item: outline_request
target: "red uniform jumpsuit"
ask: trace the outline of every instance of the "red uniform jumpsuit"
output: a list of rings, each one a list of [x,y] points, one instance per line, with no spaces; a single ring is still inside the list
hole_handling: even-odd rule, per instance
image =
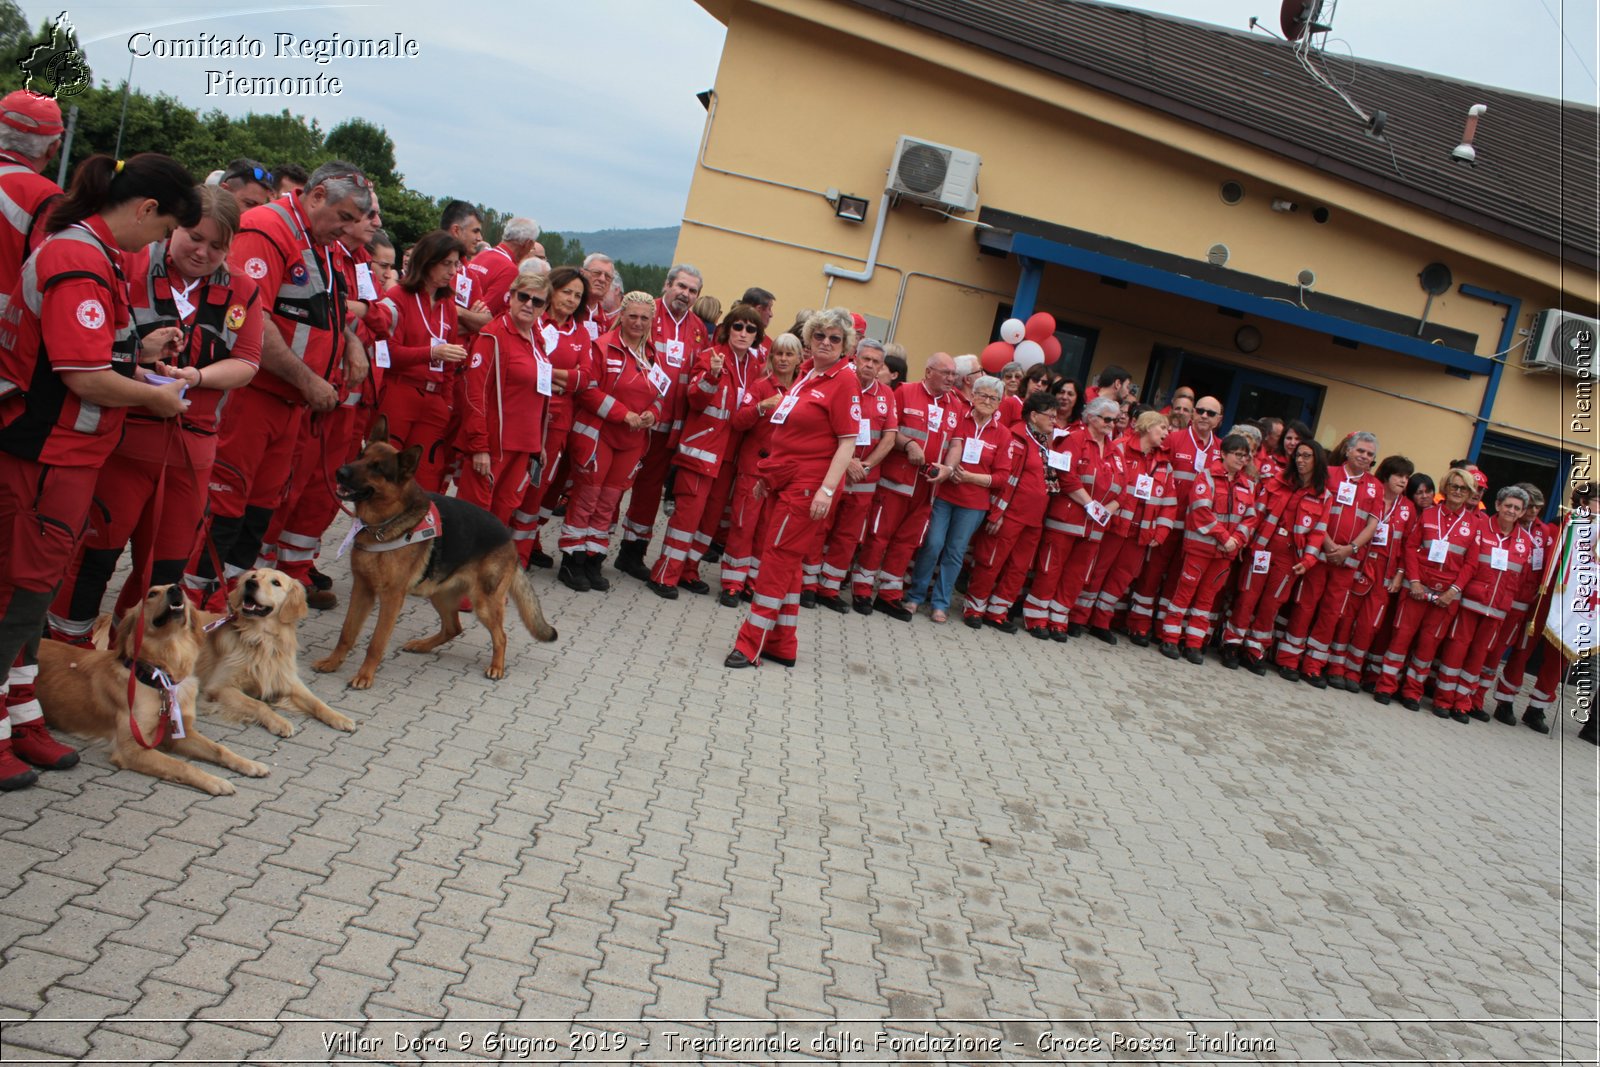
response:
[[[1161,642],[1193,649],[1203,649],[1211,629],[1211,612],[1228,578],[1233,560],[1251,541],[1256,512],[1254,484],[1242,470],[1231,479],[1220,469],[1200,473],[1191,484],[1179,568],[1179,579],[1161,623]],[[1230,553],[1225,547],[1231,539],[1238,544]]]
[[[773,501],[749,611],[737,634],[735,649],[757,664],[764,653],[791,661],[797,656],[797,626],[803,559],[824,532],[826,519],[812,519],[809,512],[814,497],[822,484],[841,439],[855,440],[862,415],[857,377],[849,361],[841,358],[826,370],[803,375],[772,414],[773,435],[758,472]]]
[[[1527,622],[1517,627],[1512,637],[1516,643],[1495,688],[1495,698],[1498,703],[1510,704],[1520,692],[1525,680],[1527,666],[1535,650],[1544,647],[1527,712],[1542,711],[1553,703],[1568,665],[1560,649],[1544,635],[1555,585],[1553,577],[1544,592],[1539,591],[1545,580],[1559,565],[1567,527],[1571,520],[1570,514],[1557,524],[1537,523],[1545,535],[1542,547],[1536,536],[1532,565],[1537,577],[1528,599],[1531,609],[1532,633]],[[1498,661],[1488,661],[1484,672],[1487,676],[1498,667]]]
[[[1260,487],[1252,542],[1243,550],[1239,580],[1230,619],[1224,629],[1224,644],[1241,646],[1251,662],[1261,662],[1272,642],[1275,618],[1299,579],[1292,569],[1299,563],[1307,573],[1316,566],[1323,533],[1327,494],[1299,484],[1293,472],[1287,470]]]
[[[662,299],[658,298],[650,336],[647,342],[653,350],[655,363],[670,376],[669,389],[663,400],[663,418],[659,424],[651,428],[641,468],[634,482],[629,507],[622,523],[624,546],[637,541],[640,547],[633,549],[641,558],[651,539],[667,476],[688,408],[687,395],[690,375],[698,354],[711,343],[704,322],[690,310],[680,319],[674,318]]]
[[[595,357],[595,380],[575,396],[576,410],[571,440],[574,486],[560,534],[561,552],[605,555],[609,548],[609,526],[618,503],[631,484],[646,449],[648,430],[628,428],[626,416],[651,412],[658,420],[666,417],[665,406],[670,387],[670,375],[650,360],[648,339],[642,357],[631,351],[616,330],[601,336]]]
[[[1066,606],[1068,624],[1085,625],[1095,603],[1105,573],[1120,547],[1111,533],[1118,516],[1114,511],[1103,526],[1091,520],[1085,523],[1085,534],[1074,542],[1058,587],[1056,601]],[[1125,453],[1117,448],[1118,440],[1111,440],[1105,452],[1100,479],[1110,481],[1104,487],[1110,494],[1102,497],[1098,483],[1093,494],[1110,512],[1114,504],[1120,512],[1130,476],[1125,468]]]
[[[489,312],[497,317],[507,310],[509,288],[518,275],[518,266],[503,243],[472,257],[462,268],[470,282],[467,307],[480,300],[484,302]]]
[[[1389,593],[1388,586],[1400,569],[1404,541],[1416,513],[1413,503],[1401,493],[1390,503],[1380,503],[1378,510],[1379,520],[1351,589],[1351,598],[1338,623],[1329,660],[1328,675],[1333,678],[1344,678],[1360,683],[1366,674],[1376,672],[1382,649],[1376,643],[1384,635],[1383,622],[1391,621],[1395,595]],[[1369,653],[1378,652],[1369,664]]]
[[[554,508],[563,495],[570,478],[569,445],[574,409],[573,397],[593,379],[592,367],[594,344],[587,327],[597,324],[572,318],[560,326],[547,315],[541,317],[539,328],[547,358],[554,370],[565,371],[567,383],[546,401],[548,421],[541,450],[543,465],[539,482],[530,485],[512,515],[510,524],[520,557],[525,567],[535,550],[540,550],[540,531],[553,516]]]
[[[421,295],[395,285],[387,294],[399,313],[389,341],[390,367],[386,373],[380,411],[387,419],[391,441],[398,449],[420,444],[424,452],[415,478],[425,491],[442,492],[445,469],[451,458],[451,447],[445,436],[452,421],[453,402],[461,364],[433,360],[430,349],[439,344],[465,344],[465,339],[459,326],[456,303],[446,295],[431,304]]]
[[[51,609],[50,626],[63,640],[82,641],[88,636],[123,548],[133,539],[133,564],[114,609],[120,615],[143,599],[149,585],[178,583],[200,535],[216,448],[217,425],[228,394],[213,388],[190,388],[185,394],[191,407],[175,420],[163,419],[141,408],[129,409],[120,443],[101,469],[94,492],[99,507],[91,509],[82,548]],[[185,330],[184,345],[172,363],[202,370],[233,357],[259,368],[263,321],[259,290],[250,280],[230,274],[225,266],[186,289],[173,285],[164,241],[124,257],[130,288],[130,315],[140,338],[158,329],[180,325]],[[181,309],[174,297],[175,289],[185,301]]]
[[[963,615],[969,619],[986,617],[995,624],[1004,624],[1022,586],[1037,549],[1050,496],[1059,488],[1055,473],[1048,465],[1048,444],[1034,437],[1024,421],[1011,426],[1009,470],[1004,486],[996,486],[985,528],[975,536],[972,549],[973,565],[968,580]],[[993,534],[987,527],[998,524]]]
[[[1409,530],[1402,560],[1403,584],[1394,627],[1375,692],[1390,697],[1399,688],[1403,699],[1419,700],[1436,653],[1460,607],[1460,599],[1443,606],[1436,598],[1451,588],[1462,592],[1471,580],[1477,567],[1476,544],[1482,518],[1471,507],[1452,512],[1442,503],[1429,507]],[[1408,593],[1411,582],[1420,582],[1429,596],[1420,602]],[[1399,677],[1410,656],[1403,689]]]
[[[865,538],[883,466],[865,468],[866,459],[879,445],[885,432],[898,433],[898,413],[895,398],[888,386],[876,381],[861,389],[862,415],[855,457],[865,467],[864,477],[852,483],[847,476],[831,514],[830,525],[821,545],[815,571],[806,574],[806,587],[819,589],[823,595],[839,596],[857,551]]]
[[[764,540],[765,520],[771,501],[771,496],[757,498],[755,491],[759,478],[759,463],[765,458],[774,428],[769,419],[770,413],[760,411],[760,403],[785,391],[769,376],[757,381],[751,388],[749,402],[740,404],[733,416],[732,426],[734,434],[741,435],[736,452],[730,450],[736,461],[735,477],[730,495],[731,524],[725,541],[720,580],[723,590],[735,594],[745,591],[759,570],[757,547]]]
[[[221,561],[228,582],[255,563],[274,515],[287,496],[306,402],[300,390],[264,367],[246,387],[232,392],[219,432],[216,462],[210,482],[208,544],[201,543],[183,580],[191,595],[202,596],[214,586],[213,560]],[[347,276],[337,261],[338,246],[314,244],[307,229],[299,191],[244,213],[229,256],[229,272],[256,281],[264,308],[284,345],[315,374],[338,388],[343,384],[346,302],[352,295]]]
[[[1492,649],[1503,655],[1510,629],[1518,623],[1515,604],[1528,602],[1539,581],[1539,572],[1533,567],[1534,539],[1519,522],[1508,535],[1501,532],[1497,520],[1490,516],[1481,526],[1475,550],[1476,562],[1473,576],[1462,592],[1461,606],[1442,645],[1434,694],[1435,708],[1462,713],[1481,708],[1480,678]]]
[[[1121,491],[1118,510],[1114,513],[1103,536],[1098,559],[1085,576],[1083,590],[1071,611],[1070,622],[1109,629],[1117,606],[1139,574],[1153,545],[1178,535],[1171,505],[1171,467],[1162,450],[1143,453],[1136,437],[1125,435],[1113,444],[1113,455],[1120,464]]]
[[[875,583],[880,599],[897,604],[902,598],[907,571],[926,534],[931,512],[934,485],[920,475],[922,464],[913,464],[898,439],[895,448],[883,461],[868,531],[859,551],[852,580],[854,598],[871,598]],[[899,439],[919,446],[925,455],[924,464],[941,463],[949,440],[955,431],[961,411],[953,391],[934,396],[921,381],[903,383],[895,392]]]
[[[1093,539],[1094,547],[1085,551],[1093,556],[1105,527],[1092,521],[1084,507],[1068,496],[1080,488],[1103,507],[1119,499],[1121,487],[1111,462],[1112,440],[1096,443],[1089,428],[1081,424],[1054,442],[1059,490],[1049,500],[1035,563],[1033,580],[1023,608],[1024,625],[1032,632],[1045,627],[1064,634],[1082,583],[1072,578],[1071,556],[1080,542]]]
[[[545,436],[547,397],[539,391],[539,368],[545,361],[542,338],[536,328],[526,333],[504,312],[487,324],[474,340],[462,376],[462,408],[456,446],[465,458],[457,491],[460,498],[488,510],[504,523],[524,498],[531,479],[531,461],[540,454]],[[487,478],[476,473],[469,459],[475,453],[489,453],[490,472]]]
[[[1367,553],[1366,544],[1357,549],[1338,566],[1328,564],[1325,546],[1330,542],[1348,546],[1377,518],[1383,499],[1383,486],[1368,472],[1353,477],[1342,464],[1328,471],[1328,498],[1324,521],[1325,531],[1317,552],[1318,566],[1306,570],[1275,659],[1278,666],[1299,670],[1308,678],[1320,677],[1327,668],[1338,622],[1349,613],[1353,588]]]
[[[6,548],[0,556],[0,663],[8,667],[7,718],[0,734],[0,771],[8,780],[26,773],[10,752],[43,766],[71,766],[77,755],[49,738],[32,692],[38,642],[52,598],[77,549],[91,508],[99,470],[120,439],[126,409],[81,400],[67,385],[63,373],[112,371],[132,377],[139,343],[132,325],[123,257],[102,217],[94,215],[44,239],[22,269],[0,326],[0,533]]]
[[[1180,555],[1182,540],[1175,530],[1173,535],[1153,547],[1130,593],[1128,631],[1136,636],[1150,634],[1156,616],[1165,609],[1165,604],[1177,580],[1180,566],[1174,562]],[[1172,473],[1170,494],[1162,503],[1171,510],[1175,525],[1187,514],[1189,493],[1197,475],[1220,460],[1220,440],[1214,433],[1202,442],[1191,427],[1169,433],[1163,449]]]
[[[737,470],[736,450],[743,435],[733,430],[733,419],[742,403],[748,402],[761,372],[757,355],[748,351],[742,358],[726,345],[716,345],[697,353],[686,393],[687,416],[672,464],[679,470],[675,478],[675,508],[664,535],[663,549],[652,571],[651,580],[665,586],[699,582],[699,564],[720,523]],[[719,355],[722,363],[717,373],[711,372],[712,360]]]

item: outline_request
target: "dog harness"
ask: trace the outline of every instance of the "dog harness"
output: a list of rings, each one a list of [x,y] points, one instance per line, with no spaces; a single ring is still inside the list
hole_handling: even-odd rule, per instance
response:
[[[428,510],[416,526],[402,536],[389,540],[375,533],[376,543],[357,545],[360,550],[370,552],[382,552],[395,550],[438,538],[441,532],[440,516],[437,505],[430,502]],[[383,527],[368,527],[359,519],[355,519],[335,558],[341,557],[355,541],[356,536],[364,529],[379,529]]]
[[[154,749],[166,741],[167,729],[166,719],[170,718],[172,739],[182,739],[186,736],[182,719],[179,685],[162,669],[146,662],[122,659],[121,663],[139,683],[161,691],[161,714],[158,720],[159,727],[155,741],[147,742],[143,737],[130,703],[130,731],[136,742],[146,749]]]

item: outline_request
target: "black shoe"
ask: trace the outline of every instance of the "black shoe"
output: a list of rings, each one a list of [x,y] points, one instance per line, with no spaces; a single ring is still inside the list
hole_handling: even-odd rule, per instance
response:
[[[810,609],[815,609],[817,605],[817,593],[813,590],[806,590],[800,594],[799,607]]]
[[[647,546],[647,542],[625,540],[613,565],[619,571],[647,583],[650,579],[650,569],[642,562]]]
[[[1409,698],[1401,697],[1400,702],[1401,706],[1411,711],[1416,712],[1421,710],[1420,700],[1413,698]]]
[[[308,577],[313,587],[318,590],[331,590],[334,584],[332,579],[318,570],[314,565],[308,572]]]
[[[602,569],[605,557],[604,553],[588,553],[585,572],[588,579],[590,588],[594,591],[605,592],[609,590],[610,584],[609,580],[603,576]]]
[[[1432,709],[1433,713],[1436,717],[1445,718],[1451,717],[1453,713],[1450,709],[1441,707],[1436,702]]]
[[[984,622],[983,616],[977,615],[963,614],[963,621],[966,626],[973,629],[980,629]]]
[[[865,615],[872,615],[874,608],[874,601],[872,597],[868,596],[856,596],[852,598],[851,608],[858,614]]]
[[[1491,715],[1486,711],[1482,709],[1474,708],[1467,713],[1470,718],[1477,721],[1484,722],[1491,721]]]
[[[763,658],[788,668],[793,668],[797,662],[794,658],[789,658],[781,657],[771,653],[764,653]]]
[[[1067,628],[1068,637],[1075,638],[1084,634],[1087,629],[1086,625],[1078,623],[1070,623]]]
[[[558,580],[569,588],[579,592],[588,592],[591,588],[586,569],[587,561],[583,553],[564,552],[560,569],[557,574]]]
[[[727,657],[724,662],[724,667],[732,669],[739,669],[753,667],[757,665],[738,650],[734,650]]]
[[[1118,638],[1109,628],[1103,627],[1091,627],[1088,631],[1091,635],[1105,643],[1114,646],[1118,644]]]
[[[1376,692],[1376,681],[1367,680],[1369,681],[1362,681],[1359,686],[1359,691],[1368,693],[1372,693]]]
[[[330,589],[312,589],[307,591],[306,601],[308,607],[317,610],[330,610],[338,606],[338,596]]]
[[[1500,701],[1493,716],[1495,720],[1507,725],[1515,726],[1517,722],[1513,703],[1509,701]]]
[[[554,565],[554,561],[552,557],[538,548],[536,548],[531,551],[526,569],[538,568],[543,569],[549,569]]]
[[[709,564],[714,564],[720,562],[724,552],[724,545],[714,541],[702,556],[702,561]]]
[[[1202,649],[1196,648],[1191,648],[1183,650],[1183,658],[1194,665],[1203,665],[1204,661],[1204,653]]]
[[[1134,646],[1143,648],[1151,645],[1151,638],[1146,634],[1131,633],[1131,631],[1128,636],[1130,641]]]
[[[1468,724],[1472,721],[1469,713],[1456,710],[1451,713],[1450,718],[1454,721],[1461,724]]]
[[[1304,675],[1304,680],[1312,687],[1318,689],[1327,689],[1329,685],[1327,678],[1323,675],[1318,674],[1316,675]]]
[[[850,609],[840,596],[823,594],[819,593],[816,597],[817,605],[840,614],[848,613]]]
[[[1529,708],[1522,716],[1523,724],[1539,733],[1547,735],[1551,733],[1551,726],[1547,723],[1543,709]]]
[[[701,579],[685,579],[679,581],[678,588],[697,595],[704,595],[710,592],[710,585]]]
[[[738,597],[742,602],[749,603],[753,601],[753,592],[751,588],[747,587],[742,589],[738,592]]]
[[[1377,704],[1386,706],[1391,704],[1393,697],[1389,694],[1381,692],[1374,692],[1374,699]]]
[[[1049,631],[1051,639],[1057,642],[1064,643],[1070,641],[1070,635],[1068,631],[1064,629],[1055,629],[1053,628]]]
[[[1226,669],[1235,670],[1240,667],[1240,653],[1238,645],[1224,644],[1221,654],[1221,663]]]
[[[1176,660],[1180,658],[1181,653],[1177,644],[1163,641],[1159,646],[1161,654],[1169,659]]]
[[[913,618],[913,613],[905,608],[900,600],[888,600],[880,596],[873,603],[874,610],[902,622],[908,622]]]
[[[726,607],[735,608],[739,606],[739,600],[736,594],[726,589],[719,591],[718,602],[721,606]]]
[[[1049,640],[1051,635],[1048,627],[1029,627],[1027,631],[1029,635],[1037,639],[1044,640]]]
[[[1281,665],[1278,669],[1279,676],[1285,680],[1292,682],[1297,682],[1301,680],[1301,674],[1297,669]]]
[[[1249,655],[1245,655],[1242,660],[1243,667],[1258,677],[1267,675],[1267,667],[1263,660]]]
[[[660,597],[667,600],[676,600],[679,596],[678,589],[674,586],[670,586],[650,580],[646,582],[650,590]]]
[[[996,622],[986,617],[983,621],[1000,632],[1007,634],[1016,634],[1020,628],[1017,622],[1009,618]]]

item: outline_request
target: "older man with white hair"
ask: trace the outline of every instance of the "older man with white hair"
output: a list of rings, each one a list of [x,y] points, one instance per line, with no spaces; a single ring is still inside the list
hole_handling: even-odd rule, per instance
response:
[[[471,280],[473,300],[482,300],[492,315],[498,315],[506,309],[509,289],[519,271],[519,265],[524,258],[537,253],[540,225],[530,218],[518,217],[509,221],[502,232],[500,243],[471,258],[462,268]]]
[[[611,257],[601,252],[592,252],[585,256],[581,269],[589,282],[587,303],[576,315],[594,341],[609,331],[614,323],[614,313],[606,310],[606,302],[613,289],[618,277],[614,262]]]

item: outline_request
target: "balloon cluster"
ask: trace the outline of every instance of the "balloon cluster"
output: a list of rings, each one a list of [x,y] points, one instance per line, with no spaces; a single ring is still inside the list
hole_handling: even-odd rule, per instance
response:
[[[1054,335],[1057,327],[1056,319],[1047,312],[1037,312],[1024,321],[1017,318],[1008,319],[1000,327],[1001,340],[993,342],[984,349],[980,357],[982,368],[990,374],[998,374],[1007,363],[1018,362],[1025,370],[1039,364],[1059,360],[1062,350],[1060,342]]]

